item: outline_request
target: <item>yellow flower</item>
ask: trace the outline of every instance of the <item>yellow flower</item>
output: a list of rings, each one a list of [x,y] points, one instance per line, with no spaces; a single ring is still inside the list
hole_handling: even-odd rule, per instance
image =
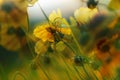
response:
[[[69,25],[65,19],[64,18],[63,19],[60,11],[59,8],[57,13],[54,11],[50,14],[49,19],[52,24],[48,24],[48,23],[41,25],[40,25],[35,28],[33,33],[35,36],[36,37],[39,39],[40,39],[44,42],[49,41],[50,42],[54,42],[54,39],[55,35],[53,35],[57,33],[55,32],[58,32],[64,34],[70,35],[71,31],[69,27],[68,28]],[[53,24],[56,18],[57,19],[58,18],[58,22],[57,20],[55,25],[53,25]],[[59,27],[60,25],[61,27],[64,23],[65,27],[66,28]]]
[[[42,40],[43,42],[48,41],[53,42],[54,39],[51,33],[47,30],[50,26],[49,24],[44,24],[40,26],[38,26],[35,28],[33,33],[35,36],[36,37]]]
[[[40,39],[44,42],[46,41],[53,42],[54,42],[54,34],[53,36],[54,32],[55,31],[63,33],[61,34],[65,34],[69,35],[70,33],[70,29],[68,28],[54,28],[56,27],[51,25],[51,27],[49,24],[44,24],[40,26],[38,26],[35,28],[33,33],[35,36],[36,37]]]
[[[74,15],[76,19],[79,23],[86,23],[95,16],[98,12],[97,8],[91,9],[90,9],[86,7],[82,7],[78,9],[77,9],[74,14]]]
[[[33,33],[35,36],[36,37],[40,39],[44,42],[46,41],[53,42],[54,42],[54,35],[55,37],[54,33],[55,35],[57,31],[58,32],[64,34],[70,35],[71,31],[69,27],[68,28],[69,25],[65,19],[64,18],[63,19],[60,11],[59,9],[57,14],[54,10],[50,15],[49,18],[50,22],[54,23],[55,19],[60,18],[61,18],[60,21],[61,22],[56,22],[56,25],[50,24],[48,23],[38,26],[35,28]],[[58,27],[58,26],[62,26],[63,23],[65,26],[65,28]]]

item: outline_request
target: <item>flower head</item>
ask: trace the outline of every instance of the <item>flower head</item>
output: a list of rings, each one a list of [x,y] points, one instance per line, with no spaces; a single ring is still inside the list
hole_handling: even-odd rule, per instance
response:
[[[95,16],[98,12],[98,10],[96,8],[92,9],[90,9],[86,7],[82,7],[78,9],[77,9],[74,14],[75,17],[79,24],[80,23],[86,23]]]
[[[65,35],[63,34],[65,34],[69,35],[70,33],[71,32],[69,27],[67,26],[69,26],[66,20],[62,18],[62,16],[60,12],[60,10],[58,10],[58,14],[54,11],[50,14],[49,19],[51,23],[51,24],[48,23],[38,26],[35,28],[33,33],[35,36],[36,37],[40,39],[44,42],[49,41],[50,42],[54,42],[55,40],[56,33],[57,35],[58,33],[61,34]],[[64,27],[63,29],[62,24],[66,25],[65,29]],[[55,20],[56,18],[56,22]],[[55,21],[55,25],[54,23]]]
[[[43,24],[45,25],[38,26],[35,28],[33,33],[35,36],[36,37],[39,39],[41,39],[43,42],[48,41],[53,42],[53,37],[51,33],[47,30],[48,28],[53,27],[48,25],[50,24]]]

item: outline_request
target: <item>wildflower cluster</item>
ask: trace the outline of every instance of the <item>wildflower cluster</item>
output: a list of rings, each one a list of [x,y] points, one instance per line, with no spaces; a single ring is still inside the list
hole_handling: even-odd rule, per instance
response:
[[[110,70],[108,70],[108,74],[104,74],[104,70],[105,71],[103,68],[107,65],[105,64],[112,64],[116,55],[116,50],[118,54],[120,49],[119,43],[120,45],[120,32],[119,21],[119,17],[115,18],[115,17],[110,15],[110,14],[106,13],[103,11],[99,12],[99,11],[97,8],[98,1],[94,2],[91,1],[93,0],[90,0],[87,4],[88,7],[82,7],[78,9],[74,12],[74,17],[70,17],[70,23],[68,23],[66,19],[62,17],[60,10],[59,10],[56,12],[54,11],[49,15],[48,22],[45,23],[40,25],[36,26],[33,32],[34,36],[39,40],[36,43],[35,47],[35,51],[37,54],[38,55],[44,55],[47,56],[51,55],[47,53],[57,53],[63,60],[63,61],[66,65],[67,66],[71,64],[72,60],[70,63],[70,64],[66,64],[66,61],[64,61],[65,57],[63,54],[64,52],[65,54],[65,50],[68,50],[68,55],[72,55],[69,58],[70,61],[72,59],[75,66],[73,65],[74,70],[79,74],[78,68],[76,67],[81,66],[85,74],[84,79],[87,75],[87,78],[86,79],[90,78],[91,80],[95,79],[98,80],[99,77],[101,77],[97,75],[95,71],[98,71],[101,76],[104,77],[110,73]],[[72,38],[72,42],[70,44],[69,42]],[[51,60],[49,59],[51,58],[47,57],[47,60]],[[79,75],[79,78],[83,78]],[[74,59],[71,58],[75,57],[74,58]],[[49,62],[51,61],[46,61]]]

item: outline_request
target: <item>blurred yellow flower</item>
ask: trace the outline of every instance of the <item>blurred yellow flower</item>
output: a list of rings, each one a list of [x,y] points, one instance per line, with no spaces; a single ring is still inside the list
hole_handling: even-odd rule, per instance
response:
[[[0,0],[0,6],[3,2],[3,0]]]
[[[74,14],[75,17],[79,24],[80,23],[86,23],[98,13],[98,12],[97,8],[91,9],[90,9],[86,7],[82,7],[78,9],[77,9]]]
[[[120,0],[111,0],[108,6],[108,8],[115,10],[120,10]]]
[[[64,19],[62,17],[60,10],[58,10],[58,14],[54,11],[50,14],[49,19],[52,24],[56,18],[62,18],[61,20],[62,23],[57,23],[57,25],[53,25],[48,23],[41,25],[40,25],[35,28],[33,33],[35,36],[36,37],[40,39],[44,42],[46,41],[53,42],[54,42],[54,38],[57,31],[58,32],[62,34],[65,34],[70,35],[71,31],[69,27],[67,26],[69,26],[66,20]],[[59,27],[58,28],[58,24],[60,27],[62,25],[63,22],[65,26],[65,28]]]

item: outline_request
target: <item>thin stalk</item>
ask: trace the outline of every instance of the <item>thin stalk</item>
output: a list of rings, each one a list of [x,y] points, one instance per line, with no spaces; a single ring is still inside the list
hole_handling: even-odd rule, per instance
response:
[[[86,74],[89,79],[90,77],[86,69],[85,68],[84,64],[82,64],[82,68]]]
[[[69,70],[72,70],[70,68],[62,56],[61,56],[63,60],[63,61]]]
[[[46,72],[42,67],[42,65],[41,67],[39,63],[39,66],[47,78],[49,80],[51,80],[47,73]]]
[[[26,32],[26,36],[27,44],[29,49],[32,54],[33,57],[35,57],[34,52],[32,49],[34,48],[30,48],[34,46],[33,45],[30,41],[28,37],[27,39],[27,35],[28,35]]]
[[[47,73],[40,64],[38,61],[38,65],[43,72],[47,78],[49,80],[51,80]],[[38,56],[39,58],[39,55]]]
[[[96,79],[97,80],[99,80],[97,76],[95,75],[94,70],[90,67],[92,69],[92,73]],[[89,64],[88,66],[90,66]]]
[[[74,65],[73,67],[75,71],[76,71],[78,75],[81,80],[85,80],[81,77],[80,73]]]
[[[82,52],[81,48],[80,48],[79,44],[74,35],[72,32],[72,29],[71,31],[71,33],[76,44],[79,50],[79,54],[83,53]],[[69,28],[71,29],[70,27]]]
[[[65,70],[66,73],[69,79],[70,80],[72,80],[67,70]]]
[[[96,80],[100,80],[98,78],[92,70],[92,73],[96,79]]]
[[[48,22],[49,23],[50,23],[49,19],[44,11],[39,3],[37,3],[40,9]]]
[[[97,71],[99,72],[102,78],[102,80],[103,80],[103,77],[99,69]]]
[[[30,26],[30,23],[29,18],[27,13],[27,19],[28,29],[28,33],[29,33],[30,29],[29,31],[30,27],[29,29]],[[28,42],[28,46],[30,50],[32,53],[32,56],[35,57],[34,52],[32,51],[31,44],[32,46],[31,42],[30,45]],[[27,33],[25,34],[29,36],[29,34],[27,34]],[[27,41],[29,41],[28,38]]]
[[[30,24],[28,12],[27,13],[27,21],[28,29],[28,33],[30,30]]]
[[[66,46],[70,48],[72,51],[72,52],[76,54],[76,52],[69,44],[62,40]]]
[[[64,59],[62,55],[60,55],[64,63],[69,70],[72,70],[70,68]],[[69,74],[67,70],[66,71],[68,74],[67,74],[70,80],[72,80]]]

